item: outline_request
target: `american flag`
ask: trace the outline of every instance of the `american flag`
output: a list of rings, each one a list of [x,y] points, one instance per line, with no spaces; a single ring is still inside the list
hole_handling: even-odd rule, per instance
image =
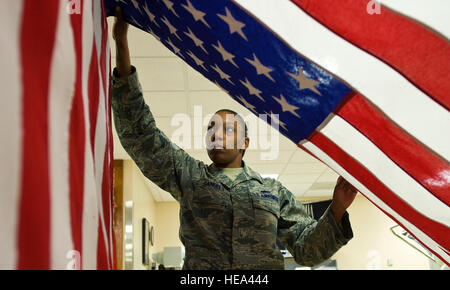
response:
[[[1,49],[0,60],[1,68],[0,79],[2,94],[0,109],[1,136],[0,157],[3,165],[0,170],[0,218],[0,269],[114,269],[115,265],[112,223],[112,169],[113,161],[110,98],[110,54],[104,5],[102,1],[94,0],[48,0],[44,1],[24,0],[0,0],[0,45]]]
[[[255,114],[278,126],[280,132],[300,147],[318,158],[351,183],[376,206],[403,227],[444,262],[450,264],[450,113],[450,54],[448,13],[450,8],[448,1],[402,1],[386,1],[390,7],[369,0],[213,0],[154,0],[148,1],[106,0],[107,15],[113,15],[115,5],[121,7],[129,23],[151,34],[191,66],[224,90],[234,99]],[[422,5],[424,9],[412,9],[409,5]]]

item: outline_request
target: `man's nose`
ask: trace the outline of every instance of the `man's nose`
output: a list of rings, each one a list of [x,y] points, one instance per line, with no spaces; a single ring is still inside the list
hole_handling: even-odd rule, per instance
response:
[[[218,141],[223,141],[223,129],[219,128],[212,134],[211,139],[211,141],[214,142],[217,140]]]

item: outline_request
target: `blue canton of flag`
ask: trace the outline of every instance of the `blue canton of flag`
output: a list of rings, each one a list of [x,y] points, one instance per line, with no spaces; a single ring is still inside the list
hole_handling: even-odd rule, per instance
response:
[[[345,98],[352,90],[333,76],[293,51],[270,31],[231,1],[220,0],[210,1],[196,1],[192,0],[180,1],[163,0],[159,1],[144,1],[106,0],[107,14],[112,16],[116,4],[122,8],[127,22],[153,35],[170,50],[203,75],[227,92],[229,96],[266,121],[277,127],[281,133],[297,144],[311,134],[327,117],[344,97]]]

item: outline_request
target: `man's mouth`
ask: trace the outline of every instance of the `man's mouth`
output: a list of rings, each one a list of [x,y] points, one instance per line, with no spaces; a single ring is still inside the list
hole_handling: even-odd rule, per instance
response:
[[[224,147],[218,144],[211,144],[210,150],[216,151],[217,150],[223,150],[224,148]]]

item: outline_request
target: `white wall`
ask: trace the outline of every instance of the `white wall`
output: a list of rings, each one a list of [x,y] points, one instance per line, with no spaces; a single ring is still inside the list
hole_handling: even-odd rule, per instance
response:
[[[363,196],[359,194],[348,210],[353,231],[354,237],[349,243],[338,251],[332,258],[337,260],[338,269],[409,269],[429,269],[429,259],[392,233],[390,228],[397,224],[393,221],[367,199]],[[388,266],[388,258],[392,262],[392,266]]]
[[[150,267],[142,264],[142,218],[147,218],[151,226],[153,225],[156,229],[156,204],[151,193],[148,190],[147,186],[142,178],[139,170],[132,160],[124,160],[124,203],[129,200],[133,201],[133,234],[134,238],[133,249],[133,269],[147,269]],[[150,256],[154,251],[154,246],[149,248]]]

